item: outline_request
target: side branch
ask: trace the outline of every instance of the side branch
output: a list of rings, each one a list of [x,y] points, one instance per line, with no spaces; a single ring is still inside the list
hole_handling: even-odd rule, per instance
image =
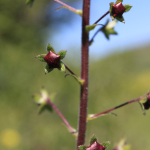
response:
[[[97,20],[94,24],[96,24],[108,14],[111,12],[109,11],[107,11],[104,15]]]
[[[53,102],[48,98],[47,97],[46,103],[50,105],[51,107],[52,105],[52,107],[60,117],[63,121],[69,130],[73,135],[77,136],[77,133],[76,135],[75,131],[71,126],[66,119],[59,110],[54,104],[55,103],[51,103]]]
[[[124,106],[128,104],[130,104],[134,102],[138,102],[146,96],[145,94],[144,96],[140,96],[139,98],[131,100],[122,104],[110,109],[100,113],[96,114],[89,118],[93,118],[93,119],[105,114],[119,108]]]

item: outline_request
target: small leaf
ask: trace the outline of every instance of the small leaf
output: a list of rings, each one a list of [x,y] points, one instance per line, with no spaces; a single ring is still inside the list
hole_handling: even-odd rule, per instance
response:
[[[111,142],[109,141],[105,142],[99,144],[105,147],[105,150],[110,146]]]
[[[115,19],[113,15],[112,9],[114,4],[114,2],[111,2],[110,5],[110,10],[109,8],[110,13],[110,17],[112,18],[113,21]]]
[[[125,23],[125,21],[122,15],[122,18],[116,17],[115,18],[119,21],[123,23]]]
[[[67,9],[81,16],[82,18],[82,10],[74,9],[73,9],[69,7],[69,8],[65,6],[60,6],[62,7],[59,7],[55,10],[63,9],[61,8]]]
[[[85,149],[89,146],[80,145],[82,146],[79,146],[79,149],[82,150],[87,150]]]
[[[67,51],[63,50],[59,52],[58,51],[57,55],[60,55],[60,60],[62,60],[65,56]]]
[[[32,6],[34,1],[35,0],[26,0],[26,4]]]
[[[94,134],[90,141],[90,145],[91,145],[96,141],[97,143],[97,139],[95,135]]]
[[[61,68],[56,68],[60,71],[66,73],[66,69],[65,66],[61,60],[60,63]]]
[[[129,10],[133,7],[130,5],[124,5],[125,9],[126,8],[125,12],[131,11]]]
[[[55,51],[51,45],[50,44],[49,42],[47,45],[47,52],[51,51],[55,53]]]
[[[80,85],[83,85],[84,84],[84,80],[81,79],[75,75],[71,74],[67,74],[66,76],[70,75],[70,76],[74,77],[75,81],[76,79]]]
[[[123,0],[117,0],[115,4],[120,3],[118,2],[123,2]]]
[[[94,29],[98,24],[94,24],[92,25],[87,25],[86,28],[87,33],[88,32]]]
[[[49,69],[49,68],[48,64],[47,63],[44,70],[45,74],[49,73],[55,68]]]
[[[39,54],[41,55],[37,55],[35,58],[40,61],[42,62],[46,62],[43,57],[47,56],[45,55],[47,54]]]

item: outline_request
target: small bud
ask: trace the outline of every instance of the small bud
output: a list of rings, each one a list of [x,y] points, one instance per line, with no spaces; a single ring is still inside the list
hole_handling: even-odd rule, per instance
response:
[[[145,109],[148,110],[150,107],[150,94],[148,94],[147,97],[147,101],[144,103],[143,104]]]
[[[49,51],[49,52],[44,58],[44,59],[47,63],[49,67],[49,69],[57,68],[61,68],[60,63],[60,55],[58,55],[51,51]]]
[[[105,146],[100,145],[96,140],[95,142],[85,149],[88,150],[105,150]]]
[[[114,5],[113,4],[112,11],[113,17],[117,17],[122,18],[122,14],[124,13],[126,9],[122,4],[122,2],[120,2],[118,3]]]

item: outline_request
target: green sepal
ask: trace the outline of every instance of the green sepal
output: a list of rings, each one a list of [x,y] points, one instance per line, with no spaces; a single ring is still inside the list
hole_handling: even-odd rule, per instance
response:
[[[78,81],[79,84],[82,85],[84,84],[84,80],[81,79],[75,75],[71,74],[67,74],[66,76],[70,75],[71,76],[77,81]]]
[[[65,56],[67,51],[63,50],[59,52],[58,51],[57,55],[60,55],[60,60],[62,60]]]
[[[69,8],[65,6],[60,6],[62,7],[58,7],[56,10],[64,8],[65,9],[67,9],[81,16],[82,18],[82,15],[83,11],[81,10],[75,9],[77,10],[70,8]]]
[[[97,143],[97,139],[95,135],[93,135],[93,136],[90,140],[90,145],[91,145],[96,141]]]
[[[55,68],[49,69],[49,68],[48,64],[47,63],[44,69],[45,74],[49,73]]]
[[[92,25],[87,25],[86,28],[87,33],[88,32],[94,29],[98,24],[94,24]]]
[[[130,5],[122,5],[126,8],[125,12],[131,11],[129,10],[133,7]]]
[[[37,55],[35,58],[38,60],[42,62],[46,62],[44,59],[44,57],[47,55],[45,54],[39,54],[41,55]]]
[[[145,103],[147,100],[147,95],[145,96],[141,99],[138,101],[142,104]]]
[[[123,0],[117,0],[115,4],[120,3],[118,2],[123,2]]]
[[[39,102],[42,96],[40,95],[42,94],[33,94],[32,97],[33,98],[35,102],[39,104]]]
[[[50,100],[53,101],[56,96],[56,93],[51,93],[49,96]]]
[[[85,149],[89,146],[80,145],[82,146],[79,146],[79,150],[87,150]]]
[[[60,71],[66,73],[66,69],[65,66],[61,60],[60,63],[61,68],[56,68]]]
[[[105,147],[105,150],[108,149],[109,145],[110,147],[111,142],[109,141],[104,142],[99,144]]]
[[[146,112],[143,104],[139,102],[140,105],[144,116],[145,114],[146,116]]]
[[[55,53],[55,51],[51,45],[50,44],[49,42],[47,45],[47,52],[51,51]]]
[[[26,4],[32,6],[34,1],[35,0],[26,0]]]
[[[117,32],[113,29],[117,22],[116,20],[114,21],[109,22],[109,20],[107,20],[106,26],[101,29],[102,33],[103,32],[107,39],[109,39],[109,35],[112,34],[117,35]]]
[[[121,22],[124,23],[125,23],[124,17],[122,16],[121,18],[117,17],[114,18]]]
[[[52,105],[50,105],[45,102],[41,103],[43,104],[40,104],[39,108],[39,112],[37,113],[41,114],[43,111],[47,110],[51,112],[53,111],[52,107],[50,106]]]
[[[122,138],[116,146],[116,148],[119,148],[119,150],[131,150],[131,146],[128,144],[126,144],[126,138]]]
[[[115,19],[113,15],[112,10],[114,3],[115,2],[111,2],[110,5],[110,10],[109,8],[110,14],[110,16],[113,21]]]

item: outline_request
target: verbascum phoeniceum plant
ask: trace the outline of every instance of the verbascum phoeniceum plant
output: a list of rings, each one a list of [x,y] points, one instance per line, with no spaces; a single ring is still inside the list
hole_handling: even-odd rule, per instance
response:
[[[80,84],[80,104],[78,120],[78,129],[74,129],[59,110],[54,104],[52,100],[55,96],[54,94],[50,94],[42,87],[40,94],[34,94],[33,97],[35,101],[39,107],[39,113],[42,113],[45,109],[50,111],[55,110],[62,120],[68,129],[70,133],[72,133],[76,139],[76,150],[104,150],[108,149],[111,140],[106,142],[99,142],[94,134],[90,140],[90,144],[88,146],[84,145],[85,143],[86,128],[87,122],[106,114],[113,114],[112,111],[119,108],[131,103],[136,102],[140,104],[144,114],[146,109],[147,111],[150,107],[150,92],[137,98],[129,101],[100,113],[94,114],[87,114],[88,98],[88,90],[89,82],[88,84],[89,74],[89,46],[94,43],[94,39],[98,33],[102,32],[108,40],[111,34],[116,35],[118,33],[114,30],[115,24],[116,26],[117,21],[120,22],[125,23],[123,15],[124,13],[129,12],[132,7],[131,5],[124,5],[122,0],[117,0],[115,3],[111,1],[108,5],[108,11],[103,15],[94,23],[90,25],[89,23],[90,5],[90,0],[83,0],[83,10],[79,10],[72,7],[59,0],[52,0],[62,5],[58,9],[65,8],[82,17],[82,37],[81,46],[82,44],[81,51],[81,77],[77,76],[67,65],[63,63],[63,60],[66,56],[67,51],[62,50],[56,53],[52,46],[48,42],[47,47],[47,54],[40,54],[35,57],[38,60],[45,63],[45,67],[44,70],[45,74],[52,73],[53,69],[57,69],[65,74],[65,76],[70,75]],[[114,149],[115,150],[131,150],[130,145],[126,144],[125,139],[122,139]],[[98,24],[104,17],[109,14],[112,20],[112,21],[107,20],[105,24]],[[101,26],[95,33],[91,39],[89,39],[89,32],[95,29],[96,26]],[[26,4],[32,5],[35,0],[26,0]]]

